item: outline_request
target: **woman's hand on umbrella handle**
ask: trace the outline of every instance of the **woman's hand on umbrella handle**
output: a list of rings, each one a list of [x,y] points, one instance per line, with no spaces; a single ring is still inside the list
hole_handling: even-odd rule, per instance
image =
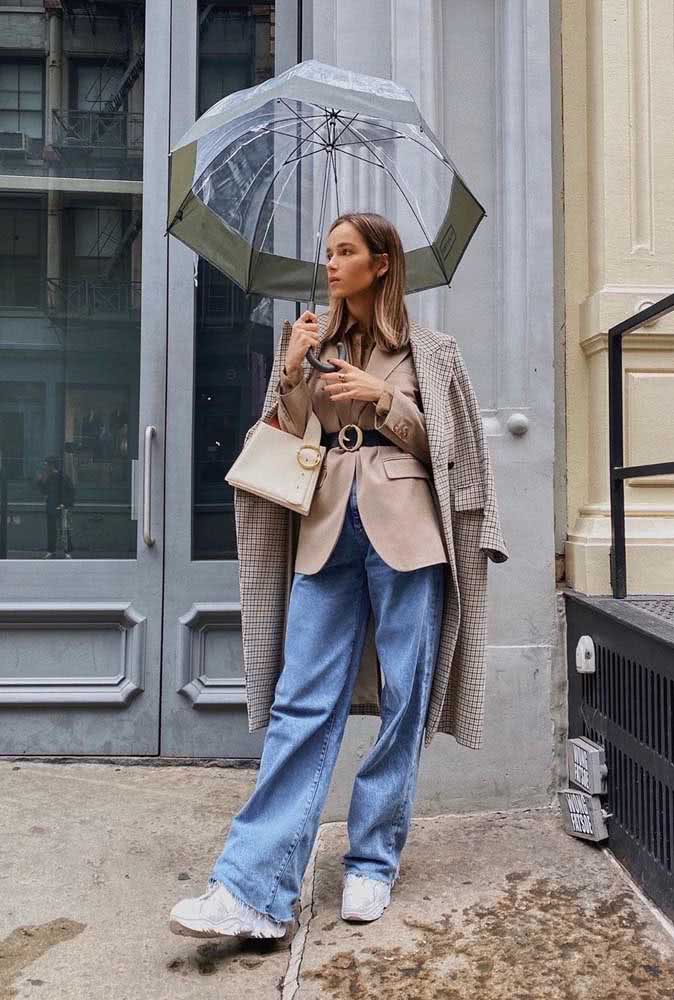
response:
[[[305,356],[312,366],[322,372],[334,372],[338,370],[334,365],[319,360],[313,350],[319,345],[318,324],[318,317],[311,310],[306,310],[293,324],[286,356],[285,369],[289,373],[300,370]]]
[[[320,361],[310,347],[306,355],[307,359],[314,368],[322,372],[335,372],[339,370],[338,367],[331,363]]]
[[[302,366],[302,362],[309,349],[318,345],[318,324],[316,315],[307,309],[295,322],[292,326],[292,330],[287,350],[285,365],[287,373],[299,370]]]

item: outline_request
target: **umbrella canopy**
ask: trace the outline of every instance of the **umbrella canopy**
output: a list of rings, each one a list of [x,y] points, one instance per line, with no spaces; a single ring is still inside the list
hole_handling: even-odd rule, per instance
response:
[[[294,301],[329,302],[326,268],[321,262],[325,233],[333,218],[345,211],[375,211],[391,219],[399,230],[406,256],[407,293],[449,283],[475,230],[486,213],[423,118],[410,92],[393,81],[356,73],[310,59],[258,85],[226,96],[206,111],[171,150],[168,231],[227,275],[245,291]]]

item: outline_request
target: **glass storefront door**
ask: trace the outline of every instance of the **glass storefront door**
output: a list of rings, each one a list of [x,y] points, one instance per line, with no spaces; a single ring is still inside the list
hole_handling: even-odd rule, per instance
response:
[[[67,16],[28,9],[15,38],[18,55],[0,56],[0,572],[0,753],[210,756],[259,756],[263,736],[248,733],[241,643],[233,492],[223,478],[262,407],[280,324],[279,306],[264,297],[249,296],[173,238],[166,237],[168,151],[199,114],[227,93],[260,82],[275,73],[275,9],[273,3],[166,3],[160,0],[130,0],[68,6]]]
[[[67,13],[25,8],[0,22],[6,54],[0,54],[0,574],[0,753],[150,754],[158,752],[163,538],[163,436],[165,344],[166,247],[161,226],[164,207],[155,196],[167,174],[169,22],[160,2],[69,4]],[[144,175],[156,181],[144,187]]]
[[[165,607],[161,752],[166,755],[259,757],[263,737],[248,733],[240,629],[237,556],[232,491],[223,476],[240,450],[246,431],[259,416],[273,360],[275,337],[274,302],[259,296],[247,296],[229,280],[172,238],[169,247],[169,318],[166,492],[166,520],[173,528],[166,538]],[[175,143],[199,115],[226,94],[258,83],[275,74],[275,9],[273,3],[210,3],[174,6],[173,38],[182,40],[172,54],[171,144]]]

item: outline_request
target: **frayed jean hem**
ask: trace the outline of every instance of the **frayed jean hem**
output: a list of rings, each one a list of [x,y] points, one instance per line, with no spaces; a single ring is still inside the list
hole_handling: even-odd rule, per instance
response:
[[[268,919],[274,925],[280,928],[287,928],[294,923],[295,918],[294,914],[290,919],[282,920],[275,918],[268,913],[258,910],[252,906],[239,895],[238,891],[228,881],[219,876],[209,876],[208,883],[209,887],[216,884],[220,884],[224,886],[236,900],[246,911],[250,911],[251,915]]]

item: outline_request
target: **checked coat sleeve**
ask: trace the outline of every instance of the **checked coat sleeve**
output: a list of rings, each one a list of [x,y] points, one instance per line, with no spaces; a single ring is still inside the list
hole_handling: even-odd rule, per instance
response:
[[[479,404],[470,381],[464,361],[457,346],[450,390],[450,407],[454,413],[462,413],[467,414],[474,438],[484,490],[484,513],[480,533],[479,547],[485,551],[489,559],[497,563],[505,562],[509,557],[509,551],[501,527],[492,468],[488,449],[485,438]]]

